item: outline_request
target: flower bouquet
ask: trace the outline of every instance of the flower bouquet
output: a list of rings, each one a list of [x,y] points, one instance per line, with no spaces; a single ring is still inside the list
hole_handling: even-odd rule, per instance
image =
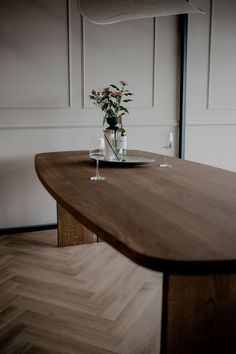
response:
[[[128,90],[127,87],[128,84],[124,81],[120,81],[120,87],[111,83],[109,86],[97,91],[93,89],[89,97],[97,107],[98,107],[104,112],[103,121],[103,126],[106,122],[109,126],[104,130],[105,146],[105,160],[111,160],[116,159],[120,160],[120,156],[122,155],[122,159],[123,161],[126,154],[127,146],[127,138],[125,129],[123,127],[122,116],[129,113],[129,111],[126,106],[126,104],[132,101],[131,97],[134,94]]]
[[[89,96],[93,103],[98,107],[105,113],[103,119],[103,126],[106,121],[108,125],[113,129],[118,123],[119,119],[118,117],[129,113],[128,109],[124,106],[133,100],[130,98],[133,94],[127,88],[128,84],[124,81],[120,81],[121,87],[111,84],[109,86],[97,91],[94,88]]]

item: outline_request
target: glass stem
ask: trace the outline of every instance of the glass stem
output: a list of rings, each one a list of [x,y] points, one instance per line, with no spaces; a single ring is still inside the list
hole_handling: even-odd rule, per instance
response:
[[[164,161],[164,165],[168,164],[167,163],[167,149],[165,149],[165,154]]]
[[[96,159],[96,176],[98,179],[99,175],[99,161],[100,160]]]

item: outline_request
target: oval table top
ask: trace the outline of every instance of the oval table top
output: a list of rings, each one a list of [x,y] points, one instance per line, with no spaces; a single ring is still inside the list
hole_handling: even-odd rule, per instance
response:
[[[80,222],[105,241],[137,263],[151,269],[174,274],[203,274],[232,273],[236,271],[236,173],[213,167],[176,158],[167,157],[173,168],[160,168],[159,164],[164,160],[162,155],[140,151],[130,151],[130,155],[154,158],[155,162],[149,165],[124,167],[110,164],[100,166],[100,172],[107,178],[103,181],[92,181],[88,178],[95,174],[95,162],[90,160],[87,151],[69,151],[37,154],[35,158],[35,166],[39,178],[47,190],[57,201],[62,206]]]

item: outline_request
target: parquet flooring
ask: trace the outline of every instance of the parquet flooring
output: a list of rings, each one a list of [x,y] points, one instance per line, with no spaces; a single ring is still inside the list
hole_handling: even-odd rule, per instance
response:
[[[77,354],[106,354],[111,353],[130,354],[158,354],[160,345],[160,331],[162,284],[162,275],[138,266],[103,242],[94,244],[61,248],[56,247],[56,230],[52,230],[0,237],[0,354],[18,353],[37,354],[60,354],[64,353]]]

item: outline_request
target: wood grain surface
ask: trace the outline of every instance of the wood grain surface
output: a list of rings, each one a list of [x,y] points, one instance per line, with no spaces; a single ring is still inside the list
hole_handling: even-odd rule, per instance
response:
[[[160,344],[160,332],[162,289],[162,274],[140,267],[103,242],[64,248],[57,247],[57,239],[56,230],[52,230],[0,237],[0,257],[1,261],[0,284],[0,354],[7,354],[145,354],[159,354]]]
[[[69,246],[97,242],[98,240],[97,236],[94,234],[80,223],[59,204],[57,204],[57,208],[58,230],[58,247],[65,246]]]
[[[204,275],[172,275],[164,274],[163,291],[162,326],[161,354],[213,354],[236,354],[236,342],[235,338],[236,330],[236,274]]]
[[[101,166],[101,172],[106,177],[105,181],[95,182],[88,179],[94,174],[95,164],[89,159],[87,150],[67,152],[46,153],[35,155],[35,165],[38,176],[47,190],[56,200],[63,207],[86,227],[124,254],[136,262],[146,267],[174,274],[215,273],[233,273],[236,269],[236,177],[235,173],[212,167],[175,158],[168,158],[173,168],[165,169],[158,167],[164,157],[160,155],[139,151],[129,152],[137,156],[144,156],[157,159],[155,163],[149,165],[136,167],[124,167],[108,165]]]

